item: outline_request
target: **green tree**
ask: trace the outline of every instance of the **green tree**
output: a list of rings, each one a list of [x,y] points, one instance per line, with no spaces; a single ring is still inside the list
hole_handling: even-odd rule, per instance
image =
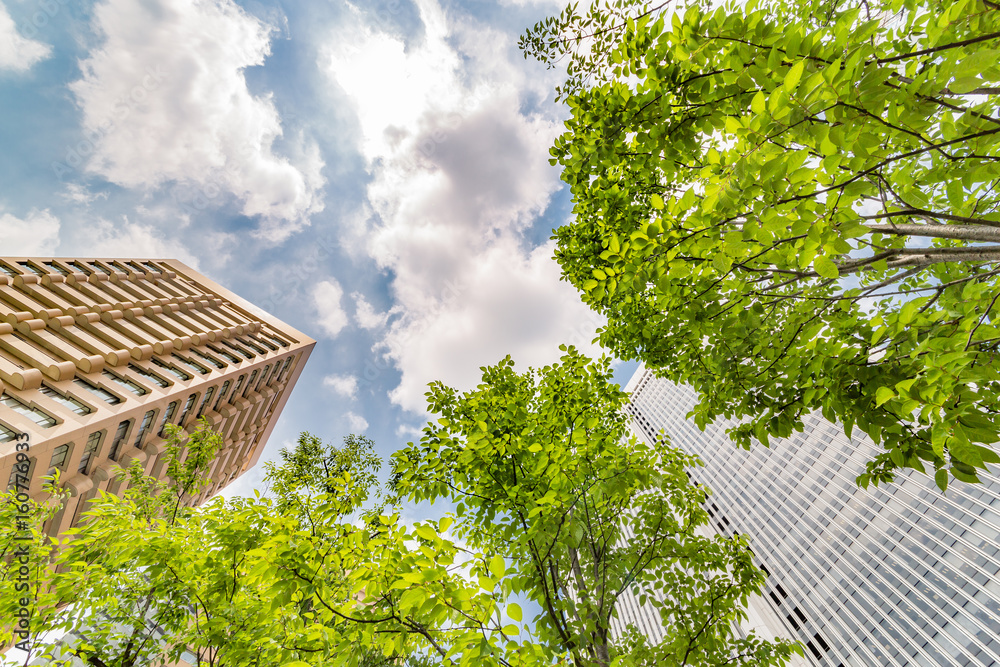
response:
[[[409,642],[386,623],[378,625],[388,644],[373,636],[361,621],[345,620],[348,608],[359,606],[365,587],[354,585],[357,577],[368,576],[377,581],[378,567],[367,566],[375,553],[377,564],[393,558],[412,561],[409,532],[397,528],[398,517],[380,517],[381,503],[362,511],[371,493],[378,502],[376,474],[380,466],[370,439],[349,435],[339,449],[303,432],[294,450],[281,450],[279,463],[265,465],[265,482],[273,494],[228,500],[217,498],[196,509],[188,502],[205,485],[205,475],[222,439],[202,423],[192,435],[176,428],[168,430],[165,454],[168,458],[166,483],[144,475],[137,463],[120,472],[126,488],[118,495],[104,494],[94,501],[79,525],[58,548],[39,529],[51,510],[47,504],[32,505],[32,524],[40,547],[34,556],[41,571],[33,608],[31,659],[41,659],[54,666],[84,663],[93,667],[130,667],[176,660],[184,654],[198,666],[224,667],[319,666],[347,664],[357,667],[424,665],[423,655],[406,653]],[[389,570],[389,584],[407,569]],[[12,588],[16,568],[3,571]],[[342,616],[325,616],[316,610],[337,610]],[[7,513],[22,511],[7,503],[0,508]]]
[[[593,363],[572,348],[566,350],[558,364],[517,374],[510,358],[483,370],[483,383],[475,390],[463,393],[435,382],[428,393],[428,409],[441,418],[424,429],[423,439],[394,455],[394,487],[413,501],[446,499],[456,504],[455,535],[492,560],[482,588],[498,583],[504,591],[525,597],[542,608],[533,624],[535,641],[552,657],[564,656],[576,667],[607,667],[612,664],[657,665],[782,665],[797,647],[786,641],[766,642],[752,634],[740,640],[734,631],[750,595],[760,592],[765,576],[753,565],[746,537],[707,536],[697,530],[709,520],[702,506],[707,490],[690,483],[684,468],[696,465],[698,460],[667,444],[652,450],[630,435],[623,409],[628,397],[612,380],[608,358]],[[616,642],[609,631],[621,597],[629,589],[658,612],[665,630],[663,641],[652,645],[636,632]],[[507,615],[520,622],[521,610],[512,604]],[[516,627],[501,633],[515,635]],[[670,591],[664,598],[653,594]]]
[[[698,0],[652,6],[629,0],[604,0],[581,12],[576,4],[537,25],[521,40],[525,55],[567,67],[568,79],[556,92],[573,114],[551,151],[573,193],[574,218],[554,233],[563,276],[580,290],[586,303],[609,318],[600,341],[622,358],[639,358],[658,374],[694,387],[701,397],[693,416],[701,426],[722,416],[743,420],[730,434],[742,446],[802,429],[802,415],[813,410],[841,423],[848,435],[858,427],[884,448],[858,483],[889,481],[899,468],[931,469],[943,490],[951,475],[970,483],[999,456],[986,446],[1000,439],[997,302],[1000,297],[1000,222],[999,5],[991,0],[782,0],[724,4]]]
[[[130,667],[194,654],[196,664],[217,667],[378,667],[382,665],[469,667],[522,667],[640,665],[783,664],[799,646],[736,636],[733,624],[743,617],[748,596],[760,591],[764,576],[752,563],[745,537],[706,537],[697,531],[707,520],[704,489],[690,485],[683,469],[696,461],[669,446],[654,450],[626,437],[625,394],[609,382],[608,360],[593,364],[569,349],[560,364],[518,375],[509,359],[484,371],[484,385],[464,395],[436,383],[430,391],[430,409],[444,417],[394,458],[391,497],[383,500],[377,488],[378,461],[370,440],[352,435],[337,449],[306,433],[264,474],[270,493],[188,507],[217,444],[215,434],[201,430],[189,437],[172,431],[170,481],[162,483],[130,467],[125,493],[100,497],[56,557],[51,587],[69,606],[44,629],[78,630],[79,642],[41,647],[54,666],[77,658],[94,667]],[[635,631],[616,642],[609,633],[618,599],[629,588],[658,608],[668,633],[654,646]],[[459,503],[454,514],[409,524],[401,502],[443,499]],[[543,606],[538,618],[523,619],[518,595]],[[651,593],[670,590],[666,601]]]

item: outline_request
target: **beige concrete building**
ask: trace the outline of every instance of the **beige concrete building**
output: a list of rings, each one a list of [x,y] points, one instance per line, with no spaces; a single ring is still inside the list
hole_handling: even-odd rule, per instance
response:
[[[101,491],[118,491],[113,469],[137,459],[150,475],[163,476],[163,427],[170,422],[191,431],[202,414],[224,438],[224,444],[210,471],[211,483],[191,504],[197,504],[213,495],[255,464],[315,342],[176,260],[0,258],[0,478],[42,500],[44,476],[58,470],[72,498],[46,528],[52,536],[76,523],[87,501]]]

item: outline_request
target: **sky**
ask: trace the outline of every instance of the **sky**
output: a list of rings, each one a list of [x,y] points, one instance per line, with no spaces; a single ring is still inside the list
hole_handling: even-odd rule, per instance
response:
[[[561,74],[521,55],[516,38],[535,22],[562,9],[562,0],[400,0],[297,2],[274,0],[0,0],[0,255],[178,258],[318,341],[261,459],[272,459],[303,430],[335,443],[352,431],[372,438],[383,458],[417,437],[426,420],[424,393],[434,379],[464,390],[476,386],[481,367],[511,355],[520,369],[554,362],[561,342],[575,345],[593,356],[602,352],[592,341],[604,320],[584,306],[553,260],[551,232],[571,214],[570,197],[547,153],[567,111],[552,99]],[[229,487],[229,493],[246,493],[260,483],[260,465]],[[616,363],[616,379],[624,385],[636,364]]]

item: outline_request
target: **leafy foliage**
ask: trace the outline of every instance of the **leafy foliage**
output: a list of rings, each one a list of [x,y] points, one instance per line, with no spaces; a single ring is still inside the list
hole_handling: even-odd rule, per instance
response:
[[[782,664],[794,649],[790,643],[737,638],[733,624],[744,617],[748,596],[761,590],[763,575],[752,563],[745,537],[706,536],[697,530],[709,520],[703,507],[706,489],[690,484],[684,469],[698,460],[667,444],[651,450],[629,434],[623,409],[628,396],[611,382],[609,361],[591,362],[570,347],[558,364],[518,375],[510,358],[483,370],[483,384],[465,394],[435,382],[428,394],[429,409],[442,418],[425,428],[420,445],[412,444],[394,457],[398,488],[412,501],[446,499],[457,504],[454,534],[491,559],[489,569],[479,575],[482,589],[498,585],[539,605],[543,611],[533,622],[538,642],[554,655],[564,655],[577,667],[617,662],[661,665]],[[620,598],[629,589],[658,610],[666,633],[663,641],[651,647],[634,635],[626,642],[614,642],[609,629]],[[520,622],[520,609],[507,614]],[[670,591],[665,599],[653,591]]]
[[[986,446],[1000,439],[997,302],[1000,297],[1000,214],[998,210],[1000,6],[990,0],[813,0],[714,4],[704,0],[651,6],[628,0],[611,0],[580,11],[576,4],[535,26],[521,41],[526,55],[567,66],[568,81],[556,91],[573,113],[551,151],[573,193],[575,219],[556,231],[558,262],[589,305],[609,317],[600,341],[622,357],[641,359],[659,374],[694,386],[701,398],[693,416],[702,425],[723,415],[744,420],[730,435],[743,446],[802,428],[802,416],[812,410],[866,433],[885,448],[858,482],[889,481],[898,468],[932,469],[944,490],[950,475],[969,482],[999,456]]]
[[[49,664],[67,666],[77,659],[94,667],[130,667],[185,658],[211,667],[429,667],[522,667],[640,665],[784,664],[798,645],[736,636],[733,624],[743,618],[748,596],[760,591],[764,575],[752,564],[745,537],[708,537],[697,531],[707,520],[704,489],[689,484],[684,469],[697,461],[668,446],[653,450],[628,437],[621,408],[627,396],[609,381],[608,360],[593,364],[570,348],[559,364],[518,376],[510,359],[484,370],[484,384],[465,395],[438,384],[431,387],[430,408],[444,417],[394,458],[391,501],[449,499],[460,503],[455,514],[410,524],[402,520],[402,506],[388,504],[378,489],[379,461],[366,437],[348,436],[341,447],[332,447],[306,432],[264,474],[273,495],[211,501],[198,509],[189,506],[218,447],[219,436],[201,427],[190,437],[178,429],[168,432],[168,482],[146,477],[137,463],[121,473],[128,483],[121,496],[102,495],[55,554],[46,591],[48,615],[33,631],[75,631],[78,640],[38,647]],[[618,642],[609,635],[617,601],[627,588],[658,607],[667,631],[665,640],[653,646],[634,631]],[[525,619],[517,599],[527,599],[543,606],[538,618]],[[654,590],[672,591],[665,599]]]

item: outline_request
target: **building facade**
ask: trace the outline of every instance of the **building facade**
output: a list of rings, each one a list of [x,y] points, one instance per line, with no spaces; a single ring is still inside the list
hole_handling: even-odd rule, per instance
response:
[[[712,489],[707,505],[713,527],[722,534],[749,534],[757,563],[769,574],[760,616],[767,626],[779,621],[778,634],[802,641],[809,664],[835,667],[839,665],[955,665],[1000,666],[1000,479],[982,474],[982,485],[954,482],[943,495],[929,476],[908,470],[900,474],[894,484],[863,490],[854,481],[879,448],[861,433],[848,439],[841,428],[817,415],[806,417],[804,432],[744,450],[733,445],[724,432],[735,423],[723,419],[701,431],[685,416],[697,402],[693,390],[658,378],[641,366],[625,388],[631,393],[629,409],[636,431],[656,442],[662,429],[674,444],[700,457],[705,466],[689,470],[691,479]],[[644,611],[637,608],[630,616],[638,619]]]
[[[164,427],[176,423],[190,432],[203,415],[225,441],[209,472],[211,482],[192,504],[206,500],[255,464],[315,342],[176,260],[0,258],[0,477],[39,500],[45,497],[42,478],[58,470],[71,498],[45,528],[52,536],[71,527],[97,492],[120,490],[113,470],[137,459],[153,477],[165,475]]]

